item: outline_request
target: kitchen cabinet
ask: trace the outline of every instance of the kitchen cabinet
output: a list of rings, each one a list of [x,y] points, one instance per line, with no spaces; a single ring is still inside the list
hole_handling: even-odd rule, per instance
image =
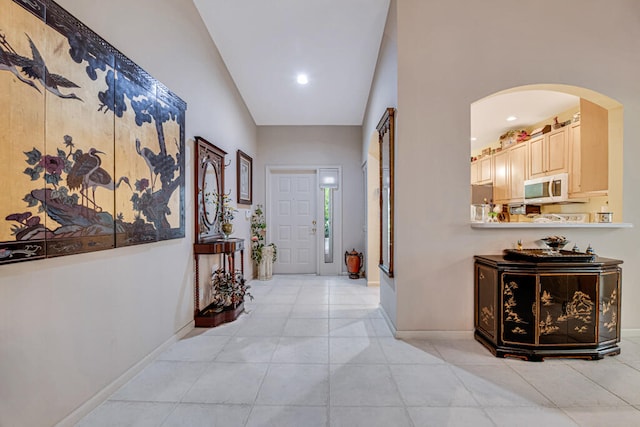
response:
[[[529,151],[528,143],[522,143],[513,147],[509,151],[509,163],[510,193],[509,197],[511,202],[524,202],[524,181],[528,178],[527,169],[528,149]]]
[[[471,162],[470,171],[470,183],[473,185],[478,184],[479,172],[479,163],[477,160]]]
[[[606,355],[619,354],[620,322],[621,260],[596,257],[592,262],[562,260],[533,262],[507,259],[499,255],[479,255],[474,257],[474,312],[475,338],[498,357],[514,357],[536,361],[549,357],[572,357],[600,359]]]
[[[569,185],[569,197],[585,197],[597,195],[604,195],[608,193],[608,111],[597,105],[585,100],[581,100],[581,121],[568,125],[568,137],[570,150]]]
[[[495,203],[501,204],[521,202],[524,200],[524,181],[528,176],[528,143],[520,143],[493,155],[494,195],[494,199]]]
[[[493,171],[492,163],[493,157],[489,155],[475,161],[471,163],[471,184],[476,184],[480,185],[492,183]]]
[[[479,160],[479,184],[487,184],[492,182],[492,177],[493,173],[492,168],[492,156],[488,156]]]
[[[536,178],[560,173],[567,172],[569,167],[568,162],[568,139],[566,126],[555,130],[546,134],[533,138],[529,142],[529,174],[530,178]]]
[[[508,203],[510,196],[509,162],[509,150],[504,150],[493,155],[493,163],[494,169],[493,173],[494,177],[493,188],[494,203]]]
[[[580,122],[569,124],[569,197],[582,193],[581,186],[581,153]]]

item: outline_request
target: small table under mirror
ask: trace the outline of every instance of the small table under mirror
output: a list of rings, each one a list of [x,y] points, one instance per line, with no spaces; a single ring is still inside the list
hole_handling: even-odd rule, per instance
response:
[[[212,144],[202,137],[195,136],[196,150],[194,169],[195,171],[194,196],[196,208],[195,213],[195,232],[194,253],[195,275],[194,304],[194,318],[196,327],[211,327],[234,320],[244,310],[243,303],[234,309],[217,313],[208,306],[200,307],[201,292],[200,279],[200,256],[220,254],[222,258],[221,266],[223,270],[235,271],[235,253],[240,251],[240,270],[244,276],[244,239],[232,238],[225,239],[221,229],[218,210],[222,203],[222,197],[224,193],[225,159],[226,152]]]

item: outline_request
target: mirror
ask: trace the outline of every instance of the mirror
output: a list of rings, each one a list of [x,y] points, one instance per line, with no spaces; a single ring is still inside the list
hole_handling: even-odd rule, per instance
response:
[[[216,197],[219,193],[217,172],[216,167],[212,162],[208,161],[204,162],[203,184],[202,186],[203,190],[201,193],[203,198],[202,202],[204,210],[204,219],[207,225],[211,226],[215,225],[218,214],[218,203],[216,203]]]
[[[377,127],[379,137],[380,173],[380,256],[379,268],[389,277],[393,277],[393,250],[394,236],[393,232],[394,216],[394,136],[394,108],[387,108]]]
[[[201,137],[196,136],[195,179],[194,191],[197,204],[195,223],[196,238],[200,241],[217,238],[222,236],[218,219],[218,210],[222,193],[220,190],[224,188],[224,160],[226,152],[217,147]]]

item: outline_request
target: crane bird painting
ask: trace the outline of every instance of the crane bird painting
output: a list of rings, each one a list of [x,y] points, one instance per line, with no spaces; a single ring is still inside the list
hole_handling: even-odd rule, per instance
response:
[[[51,0],[22,1],[18,0],[0,0],[0,97],[0,157],[4,163],[0,177],[7,185],[0,198],[0,264],[67,255],[185,237],[185,121],[186,103],[135,63]]]
[[[61,98],[76,99],[82,101],[80,98],[73,93],[63,94],[58,87],[74,88],[78,88],[79,86],[60,75],[56,74],[50,73],[39,51],[29,36],[27,36],[32,53],[32,59],[22,61],[22,72],[30,78],[37,80],[41,83],[44,88],[53,94]]]
[[[34,82],[23,76],[19,70],[19,66],[27,66],[31,63],[29,59],[18,54],[12,47],[6,39],[5,34],[0,34],[0,71],[8,71],[14,75],[21,82],[35,89],[36,91],[41,92]]]
[[[114,192],[123,181],[131,188],[128,177],[122,175],[116,184],[107,171],[101,167],[101,160],[98,154],[105,154],[95,148],[91,148],[88,153],[83,154],[78,157],[67,176],[67,182],[70,190],[80,189],[80,192],[83,199],[91,203],[96,210],[102,211],[102,208],[97,205],[95,199],[95,191],[97,187],[103,187]],[[92,197],[89,199],[88,192],[89,187],[92,191]]]

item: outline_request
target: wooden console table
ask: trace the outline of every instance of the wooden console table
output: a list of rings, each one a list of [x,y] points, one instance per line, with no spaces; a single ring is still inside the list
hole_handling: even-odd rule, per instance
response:
[[[572,262],[568,261],[540,262],[509,260],[500,255],[480,255],[474,257],[474,312],[475,338],[491,351],[496,357],[513,357],[540,362],[547,357],[571,357],[591,359],[600,359],[607,355],[619,354],[621,277],[620,260],[597,257],[591,262]]]
[[[200,255],[211,255],[220,254],[223,256],[222,267],[225,271],[235,272],[235,254],[240,251],[240,270],[244,277],[244,239],[232,238],[225,239],[221,238],[212,238],[203,240],[194,244],[195,285],[194,302],[194,319],[196,327],[213,327],[217,325],[235,320],[239,314],[243,311],[243,304],[241,304],[234,310],[230,310],[210,315],[208,307],[200,311],[200,288],[199,259]]]

